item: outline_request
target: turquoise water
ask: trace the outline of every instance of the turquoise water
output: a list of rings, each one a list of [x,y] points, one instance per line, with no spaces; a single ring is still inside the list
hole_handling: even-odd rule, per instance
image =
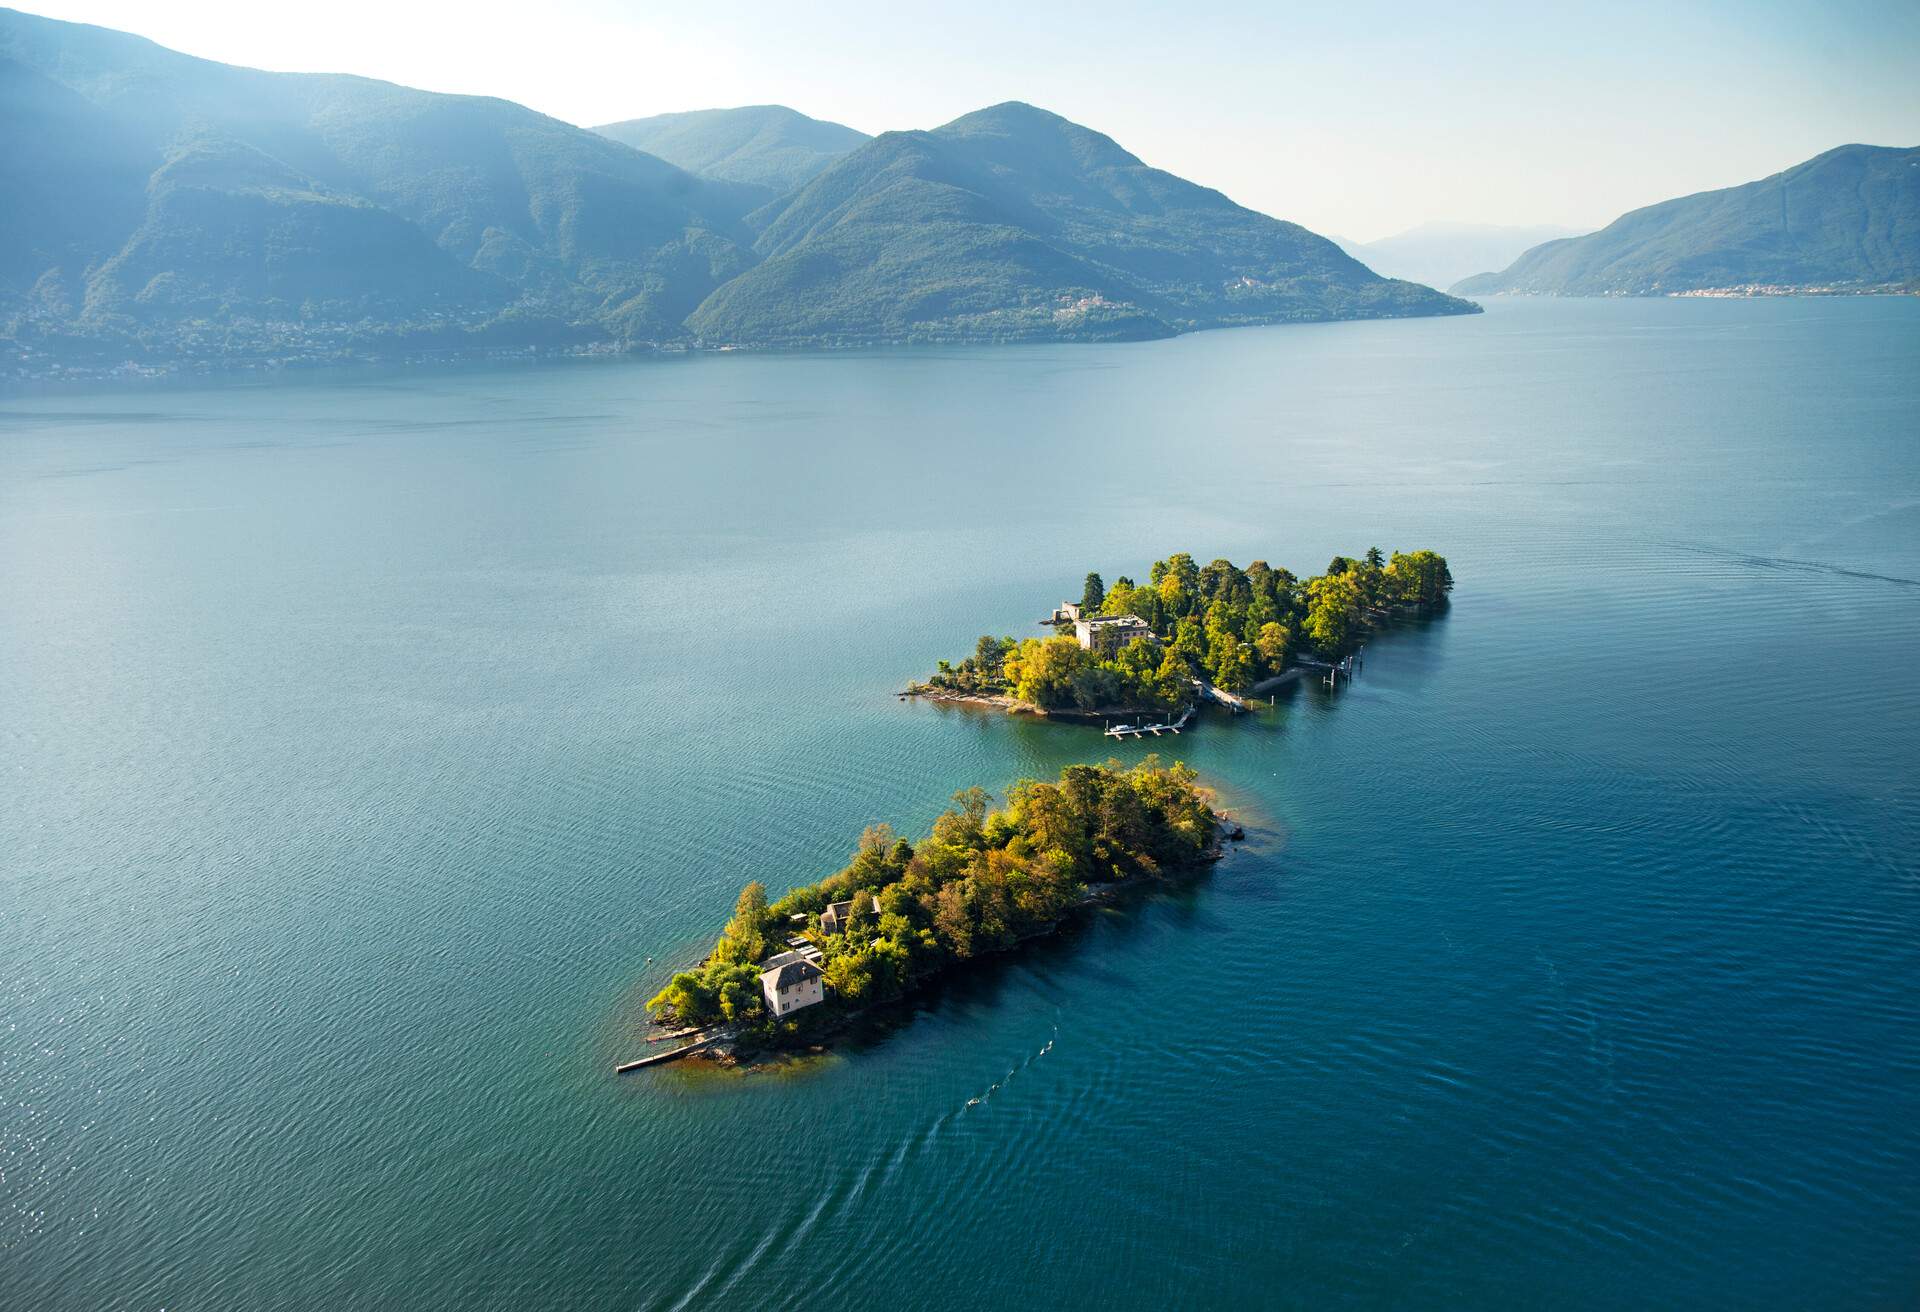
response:
[[[1772,1308],[1909,1305],[1920,1290],[1920,300],[1497,302],[1478,319],[1242,330],[1141,345],[658,361],[430,377],[0,399],[0,1306],[27,1309],[1393,1306]],[[957,980],[828,1058],[744,1079],[678,1067],[615,1079],[610,1065],[638,1051],[639,1002],[710,935],[748,877],[779,887],[832,870],[870,820],[922,830],[950,793],[1109,754],[1097,733],[895,700],[888,694],[986,629],[1023,632],[1092,567],[1136,574],[1171,549],[1313,569],[1370,545],[1443,550],[1461,582],[1449,614],[1377,640],[1351,689],[1294,688],[1251,722],[1207,721],[1176,745],[1250,821],[1252,840],[1204,881]]]

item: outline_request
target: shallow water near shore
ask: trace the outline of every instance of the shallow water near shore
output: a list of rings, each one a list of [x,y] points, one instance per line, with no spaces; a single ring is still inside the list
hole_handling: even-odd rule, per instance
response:
[[[1323,1306],[1798,1307],[1903,1305],[1920,1286],[1920,472],[1920,298],[1499,302],[1472,318],[1235,331],[1140,345],[626,361],[558,369],[0,401],[0,1058],[0,1304],[32,1309]],[[780,888],[835,869],[871,821],[921,834],[954,790],[1154,751],[1193,763],[1249,827],[1249,839],[1194,885],[1110,911],[947,983],[824,1055],[748,1076],[675,1066],[614,1078],[641,1046],[639,1003],[712,935],[749,877]],[[1111,744],[1096,730],[892,696],[987,630],[1024,634],[1092,568],[1135,575],[1173,549],[1310,571],[1372,545],[1446,553],[1460,582],[1450,610],[1377,638],[1351,687],[1298,683],[1238,723],[1211,713],[1181,738]]]

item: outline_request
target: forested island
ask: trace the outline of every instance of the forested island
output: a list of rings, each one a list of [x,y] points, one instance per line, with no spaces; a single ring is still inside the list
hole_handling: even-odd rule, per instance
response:
[[[1065,603],[1045,622],[1070,631],[1032,638],[981,636],[973,654],[955,663],[941,661],[935,675],[907,692],[957,695],[1042,712],[1129,713],[1176,710],[1194,700],[1196,679],[1236,695],[1258,690],[1301,661],[1335,665],[1355,652],[1370,631],[1400,615],[1416,614],[1444,603],[1454,583],[1446,559],[1429,550],[1387,555],[1377,547],[1356,558],[1334,556],[1324,573],[1304,579],[1256,559],[1245,570],[1222,558],[1200,567],[1187,552],[1154,562],[1143,584],[1121,575],[1109,588],[1098,572],[1087,574],[1080,601]]]
[[[1052,929],[1076,907],[1099,897],[1102,890],[1175,876],[1218,854],[1219,821],[1189,767],[1149,759],[1126,769],[1117,764],[1068,766],[1054,782],[1024,780],[1011,789],[1001,809],[978,787],[963,790],[917,846],[881,823],[863,832],[849,866],[822,880],[792,889],[771,904],[761,881],[748,883],[707,959],[696,969],[680,972],[646,1005],[655,1020],[701,1030],[723,1027],[728,1042],[740,1048],[775,1046],[818,1034],[852,1012],[897,998],[941,972]]]

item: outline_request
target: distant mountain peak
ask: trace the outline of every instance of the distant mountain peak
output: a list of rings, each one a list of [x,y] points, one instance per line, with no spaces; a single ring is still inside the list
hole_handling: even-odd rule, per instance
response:
[[[1836,147],[1768,177],[1737,186],[1679,197],[1629,212],[1596,233],[1535,245],[1499,272],[1467,278],[1455,288],[1472,294],[1655,295],[1718,289],[1865,288],[1920,286],[1920,149],[1850,144]]]
[[[701,176],[763,188],[767,200],[805,184],[834,161],[868,140],[867,135],[842,124],[813,118],[784,105],[768,104],[667,113],[603,125],[592,130],[603,136],[657,156]]]
[[[1024,101],[1008,100],[963,114],[943,126],[947,128],[959,128],[985,126],[1024,127],[1061,127],[1076,128],[1080,126],[1063,116]]]
[[[1070,143],[1087,157],[1111,166],[1140,166],[1142,162],[1107,135],[1052,112],[1021,101],[1008,101],[963,115],[935,129],[934,134],[945,137],[995,136],[1032,142],[1055,141]]]
[[[764,262],[720,289],[688,319],[691,327],[708,341],[1040,340],[1155,337],[1202,327],[1338,318],[1473,312],[1474,307],[1424,288],[1382,279],[1306,229],[1237,206],[1219,193],[1143,164],[1109,137],[1024,102],[1008,102],[972,112],[930,131],[884,133],[836,162],[806,186],[750,216]]]

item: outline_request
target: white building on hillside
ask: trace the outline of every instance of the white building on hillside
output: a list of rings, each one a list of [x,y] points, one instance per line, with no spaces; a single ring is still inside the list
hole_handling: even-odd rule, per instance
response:
[[[775,1016],[782,1016],[825,1000],[822,971],[798,952],[786,952],[766,961],[759,977],[768,1009]]]
[[[1091,650],[1097,645],[1106,650],[1116,650],[1136,638],[1151,638],[1153,634],[1147,623],[1136,615],[1098,616],[1078,619],[1075,623],[1076,638],[1082,647]]]

